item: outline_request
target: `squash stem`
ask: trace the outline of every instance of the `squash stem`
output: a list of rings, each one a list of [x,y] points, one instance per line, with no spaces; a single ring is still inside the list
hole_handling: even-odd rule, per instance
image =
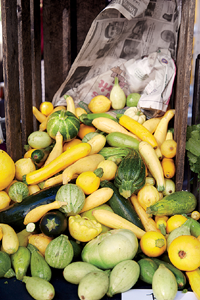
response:
[[[165,243],[164,239],[159,239],[155,240],[155,246],[159,248],[162,248],[165,244]]]
[[[11,267],[4,275],[5,278],[10,278],[16,276],[16,275],[13,269]]]
[[[118,77],[115,77],[115,80],[114,85],[117,86],[119,85],[118,81]]]

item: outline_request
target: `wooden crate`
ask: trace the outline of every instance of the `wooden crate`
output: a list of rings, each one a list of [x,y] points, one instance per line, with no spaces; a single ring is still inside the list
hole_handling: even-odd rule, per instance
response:
[[[32,105],[38,107],[42,100],[41,79],[41,60],[40,37],[40,0],[23,1],[9,0],[2,0],[3,48],[4,79],[5,83],[5,104],[7,147],[7,151],[15,161],[23,156],[23,145],[27,143],[27,137],[34,130],[38,130],[38,124],[34,119],[32,113]],[[65,78],[74,59],[79,51],[93,20],[97,15],[106,5],[105,0],[90,0],[84,1],[78,0],[74,1],[66,0],[55,1],[43,0],[44,51],[45,87],[45,101],[51,101],[53,96]],[[179,35],[177,59],[177,73],[172,102],[172,106],[176,109],[176,113],[174,121],[175,131],[175,139],[178,145],[176,161],[176,189],[181,190],[183,185],[185,161],[185,144],[189,98],[190,80],[192,53],[194,23],[195,7],[195,0],[182,0],[182,17]]]

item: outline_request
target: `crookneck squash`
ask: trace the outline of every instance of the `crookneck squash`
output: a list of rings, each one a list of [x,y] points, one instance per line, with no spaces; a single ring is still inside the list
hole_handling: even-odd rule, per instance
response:
[[[133,193],[135,193],[144,186],[145,182],[145,167],[144,163],[140,154],[137,150],[132,149],[128,155],[123,158],[117,170],[114,182],[115,186],[119,188],[119,193],[126,199],[130,197]]]

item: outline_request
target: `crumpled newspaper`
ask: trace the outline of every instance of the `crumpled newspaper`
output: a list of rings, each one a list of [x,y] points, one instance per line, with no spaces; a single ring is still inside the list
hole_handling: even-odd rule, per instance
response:
[[[88,104],[95,95],[104,95],[109,98],[111,90],[114,84],[114,79],[117,75],[121,87],[127,96],[133,92],[138,92],[142,95],[137,106],[149,117],[161,115],[167,110],[176,73],[175,61],[176,57],[178,28],[180,24],[181,8],[181,0],[159,0],[154,2],[146,0],[135,1],[117,0],[113,0],[96,18],[93,22],[82,47],[76,59],[70,69],[67,77],[53,97],[52,102],[54,106],[63,105],[67,105],[63,95],[67,94],[73,97],[76,107],[82,102]]]
[[[168,50],[163,49],[156,52],[152,53],[142,59],[136,60],[131,66],[127,68],[127,73],[128,79],[131,83],[131,93],[136,92],[141,93],[141,98],[139,99],[138,106],[139,109],[143,109],[149,117],[159,113],[159,111],[164,112],[166,111],[169,103],[175,77],[176,73],[176,67],[174,62]]]

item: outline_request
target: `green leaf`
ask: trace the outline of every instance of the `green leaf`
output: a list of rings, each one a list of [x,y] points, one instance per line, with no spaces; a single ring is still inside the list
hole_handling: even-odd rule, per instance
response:
[[[192,138],[190,138],[186,143],[186,150],[190,151],[192,153],[197,156],[200,156],[200,141],[198,144],[198,140],[196,140]]]

